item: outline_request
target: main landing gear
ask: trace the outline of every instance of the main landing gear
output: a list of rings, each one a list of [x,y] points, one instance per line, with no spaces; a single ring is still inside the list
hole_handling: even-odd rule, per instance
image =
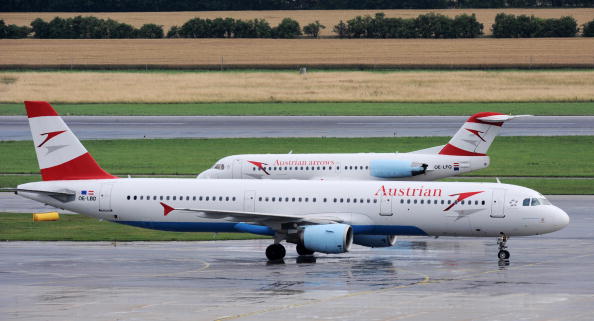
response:
[[[500,233],[500,235],[497,240],[498,248],[499,246],[498,258],[501,260],[507,260],[509,259],[510,255],[509,251],[507,251],[507,245],[506,245],[508,238],[504,233]]]
[[[266,256],[269,261],[280,261],[285,257],[286,253],[285,247],[279,243],[275,243],[268,246],[266,250]],[[315,252],[308,249],[302,244],[297,244],[296,249],[300,257],[312,256]]]
[[[279,261],[283,259],[285,257],[286,253],[285,247],[281,244],[279,243],[275,243],[270,245],[269,245],[266,250],[266,257],[267,257],[269,261]]]

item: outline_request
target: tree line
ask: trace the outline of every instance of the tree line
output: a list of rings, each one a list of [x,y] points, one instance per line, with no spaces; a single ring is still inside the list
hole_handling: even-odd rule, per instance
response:
[[[178,0],[174,1],[166,0],[87,0],[83,1],[61,0],[7,0],[0,2],[0,12],[107,12],[162,11],[211,11],[234,10],[315,10],[352,9],[435,9],[458,8],[541,8],[564,7],[594,7],[594,0],[424,0],[420,1],[410,0],[272,0]]]
[[[25,26],[7,25],[0,19],[0,38],[24,38],[30,35],[35,38],[50,39],[103,39],[126,38],[277,38],[291,39],[304,35],[315,38],[319,37],[320,31],[325,28],[318,20],[301,28],[298,22],[290,18],[283,19],[277,26],[273,27],[264,19],[245,20],[229,18],[206,19],[194,18],[179,26],[172,26],[166,34],[162,26],[150,23],[137,28],[111,19],[78,16],[70,18],[56,17],[48,22],[38,18],[31,22],[31,27]],[[462,14],[452,18],[439,14],[431,13],[421,15],[415,18],[388,18],[382,13],[378,13],[373,16],[358,16],[345,22],[341,20],[332,30],[340,38],[474,38],[483,35],[483,24],[478,22],[475,15]],[[579,31],[576,20],[571,16],[545,19],[532,16],[499,13],[492,27],[494,38],[567,37],[575,37]],[[582,35],[588,37],[594,37],[594,19],[584,25]]]

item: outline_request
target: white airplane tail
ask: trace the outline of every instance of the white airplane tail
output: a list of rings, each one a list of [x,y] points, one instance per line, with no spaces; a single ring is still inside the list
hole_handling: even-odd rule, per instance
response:
[[[40,101],[25,101],[26,108],[33,140],[43,181],[60,180],[101,179],[118,178],[103,170],[97,163],[49,103]]]
[[[445,155],[466,156],[486,156],[487,152],[493,141],[498,134],[504,122],[524,115],[513,116],[491,112],[481,112],[471,116],[450,140],[437,154]]]

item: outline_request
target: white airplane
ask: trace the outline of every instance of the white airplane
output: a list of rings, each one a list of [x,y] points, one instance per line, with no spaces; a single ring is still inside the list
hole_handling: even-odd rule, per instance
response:
[[[531,189],[507,184],[448,182],[388,182],[364,181],[178,179],[156,178],[118,178],[103,170],[48,103],[29,101],[25,103],[43,181],[22,184],[10,190],[26,198],[100,219],[140,227],[161,230],[191,232],[243,232],[273,236],[275,242],[265,250],[268,260],[281,260],[286,254],[282,241],[296,244],[298,255],[310,255],[315,252],[328,253],[342,253],[350,250],[352,243],[370,247],[385,247],[394,245],[397,235],[500,237],[498,258],[508,259],[507,237],[544,234],[559,230],[569,224],[569,217],[564,211],[550,204],[544,196]]]
[[[228,178],[239,179],[316,179],[335,180],[339,179],[358,180],[405,180],[428,181],[454,176],[488,167],[490,160],[486,153],[505,121],[529,115],[519,115],[513,116],[489,112],[482,112],[471,116],[456,133],[447,144],[407,153],[367,153],[303,154],[248,154],[227,156],[217,161],[213,167],[199,174],[198,179],[213,179]]]

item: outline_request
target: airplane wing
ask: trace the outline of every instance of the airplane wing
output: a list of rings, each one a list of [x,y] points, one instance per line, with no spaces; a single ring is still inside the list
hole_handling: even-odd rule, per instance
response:
[[[218,219],[235,222],[253,222],[257,224],[273,223],[288,223],[323,224],[340,223],[344,222],[344,219],[338,216],[330,214],[299,215],[291,214],[267,213],[258,212],[240,211],[210,209],[186,208],[174,208],[166,204],[161,202],[164,209],[164,217],[175,211],[196,212],[198,216],[211,219]]]

